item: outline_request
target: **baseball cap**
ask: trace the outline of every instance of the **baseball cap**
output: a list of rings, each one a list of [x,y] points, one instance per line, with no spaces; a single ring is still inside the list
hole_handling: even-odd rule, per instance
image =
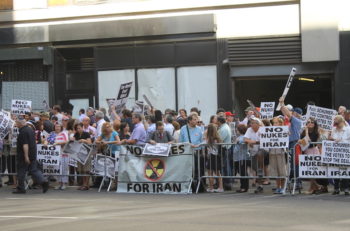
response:
[[[301,108],[297,107],[293,109],[293,112],[295,112],[301,115],[303,114],[303,110]]]
[[[291,104],[287,104],[289,105],[286,105],[287,109],[291,111],[293,111],[293,106]]]
[[[232,113],[228,111],[229,112],[225,112],[225,115],[228,116],[232,116],[236,115]]]

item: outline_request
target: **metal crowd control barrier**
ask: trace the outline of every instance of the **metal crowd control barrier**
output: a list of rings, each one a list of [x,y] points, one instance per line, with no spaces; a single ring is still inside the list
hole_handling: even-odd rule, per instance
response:
[[[342,180],[350,180],[350,166],[348,165],[335,164],[323,163],[321,158],[322,148],[322,142],[311,142],[309,147],[304,151],[301,150],[301,146],[298,144],[294,147],[293,152],[292,158],[295,170],[292,174],[293,178],[293,185],[292,194],[295,194],[297,184],[301,184],[303,180],[316,180],[317,185],[328,188],[329,182],[333,181]],[[309,148],[315,148],[310,152]],[[301,193],[300,186],[299,188],[299,193]],[[318,154],[314,152],[318,152]]]
[[[109,184],[107,187],[107,191],[110,191],[112,185],[114,180],[118,176],[116,171],[114,179],[107,177],[107,158],[104,158],[103,171],[103,175],[97,173],[94,164],[98,156],[93,156],[90,161],[91,161],[91,168],[88,174],[82,174],[77,171],[77,167],[68,166],[74,168],[74,172],[68,172],[68,174],[53,173],[47,174],[49,173],[43,173],[44,176],[48,178],[71,177],[78,181],[78,178],[86,176],[93,177],[102,177],[102,181],[100,183],[98,192],[100,192],[106,180],[110,178]],[[3,150],[0,154],[0,184],[2,184],[2,177],[6,176],[11,177],[17,177],[17,157],[16,148],[12,148],[10,144],[3,144]],[[102,151],[97,154],[105,156],[114,158],[110,150],[108,144]],[[29,176],[27,176],[26,189],[30,188],[29,181],[30,183]],[[42,164],[39,164],[39,168],[43,168]],[[12,182],[15,184],[17,182]],[[100,171],[101,173],[101,168]]]
[[[248,190],[249,186],[249,179],[255,179],[261,186],[264,179],[272,179],[281,180],[282,194],[285,194],[289,177],[290,161],[288,157],[288,150],[284,151],[285,150],[274,151],[274,154],[269,151],[262,150],[257,147],[256,146],[257,152],[248,151],[248,146],[245,144],[222,143],[213,145],[203,144],[194,149],[194,172],[193,177],[197,182],[196,193],[198,193],[200,186],[205,183],[204,179],[216,179],[219,181],[223,180],[223,184],[231,184],[231,179],[240,179],[241,189]],[[275,174],[269,174],[270,170]]]

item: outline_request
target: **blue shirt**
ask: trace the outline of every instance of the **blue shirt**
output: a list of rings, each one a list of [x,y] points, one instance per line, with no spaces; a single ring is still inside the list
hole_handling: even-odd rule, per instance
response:
[[[141,122],[135,125],[134,124],[134,129],[131,135],[130,140],[137,140],[136,145],[141,145],[145,144],[147,136],[146,133],[146,131],[143,124]]]
[[[290,129],[289,127],[290,132],[289,141],[290,142],[296,141],[300,139],[300,132],[302,125],[302,121],[299,119],[293,116],[292,116],[290,120]]]
[[[203,137],[202,129],[201,128],[197,126],[193,128],[187,125],[186,125],[182,127],[180,131],[180,135],[179,142],[189,142],[193,144],[196,145],[198,145],[202,143]],[[190,139],[189,139],[187,130],[187,126],[189,131],[190,137]],[[191,142],[190,141],[191,138]]]
[[[102,134],[101,138],[102,136],[102,140],[107,141],[116,141],[115,137],[119,135],[116,131],[113,131],[110,137],[108,138],[103,136]],[[114,152],[120,150],[120,146],[116,144],[108,144],[109,147],[113,155]]]

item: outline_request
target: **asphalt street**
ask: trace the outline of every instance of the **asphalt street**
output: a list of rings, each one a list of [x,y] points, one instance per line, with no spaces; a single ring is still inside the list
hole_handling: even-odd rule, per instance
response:
[[[121,194],[103,192],[99,193],[95,190],[81,192],[70,186],[66,191],[59,191],[51,190],[46,194],[42,194],[40,190],[30,190],[24,195],[12,195],[10,188],[0,188],[0,226],[2,231],[24,230],[28,231],[41,230],[62,230],[66,231],[73,230],[126,230],[130,231],[149,230],[216,230],[255,230],[259,231],[286,230],[290,231],[305,230],[311,231],[316,230],[350,230],[350,198],[343,195],[333,196],[329,194],[317,195],[275,195],[268,193],[256,195],[252,193],[240,194],[227,192],[210,194],[206,193],[195,195],[161,195]]]

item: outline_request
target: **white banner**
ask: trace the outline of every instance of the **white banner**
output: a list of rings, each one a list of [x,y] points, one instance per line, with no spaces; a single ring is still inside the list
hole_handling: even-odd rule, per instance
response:
[[[118,193],[136,193],[159,194],[182,194],[191,193],[190,189],[192,180],[192,150],[189,144],[174,144],[171,148],[169,157],[156,157],[142,156],[143,148],[136,146],[122,146],[120,154],[118,181]]]
[[[267,148],[288,148],[289,146],[289,131],[288,126],[269,126],[267,127],[262,127],[259,129],[260,137],[260,148],[266,149]]]
[[[69,141],[64,147],[62,151],[64,153],[69,154],[70,158],[71,158],[79,162],[84,165],[88,159],[90,155],[97,151],[95,145],[90,145],[76,141]]]
[[[261,119],[272,119],[274,115],[275,106],[275,102],[261,102],[260,109]]]
[[[162,156],[169,156],[170,151],[171,147],[171,144],[163,143],[158,143],[154,145],[152,144],[146,144],[143,150],[143,155],[147,155]]]
[[[345,165],[350,165],[350,143],[343,143],[331,141],[327,141],[325,139],[322,143],[322,161],[323,163],[327,163]]]
[[[17,115],[23,115],[27,112],[30,112],[31,110],[32,105],[32,101],[22,100],[13,99],[11,105],[11,113]]]
[[[10,118],[10,113],[3,110],[1,110],[0,115],[0,139],[2,139],[3,140],[8,134],[10,132],[14,125],[14,121]]]
[[[122,110],[124,109],[128,99],[133,83],[134,82],[130,82],[122,84],[121,85],[115,101],[116,111],[117,114],[121,114]]]
[[[48,146],[42,145],[37,145],[37,160],[42,164],[42,168],[43,174],[48,175],[59,175],[61,174],[60,167],[60,155],[61,147],[58,145],[55,146],[51,145],[46,145]]]
[[[317,122],[319,126],[320,127],[326,130],[331,131],[333,127],[333,122],[334,118],[337,114],[337,111],[332,109],[324,108],[311,105],[308,105],[306,116],[306,119],[312,118],[316,119]]]
[[[301,178],[305,178],[309,179],[314,178],[318,178],[343,179],[350,179],[350,166],[341,165],[327,164],[321,162],[322,158],[321,155],[299,155],[299,177]]]

